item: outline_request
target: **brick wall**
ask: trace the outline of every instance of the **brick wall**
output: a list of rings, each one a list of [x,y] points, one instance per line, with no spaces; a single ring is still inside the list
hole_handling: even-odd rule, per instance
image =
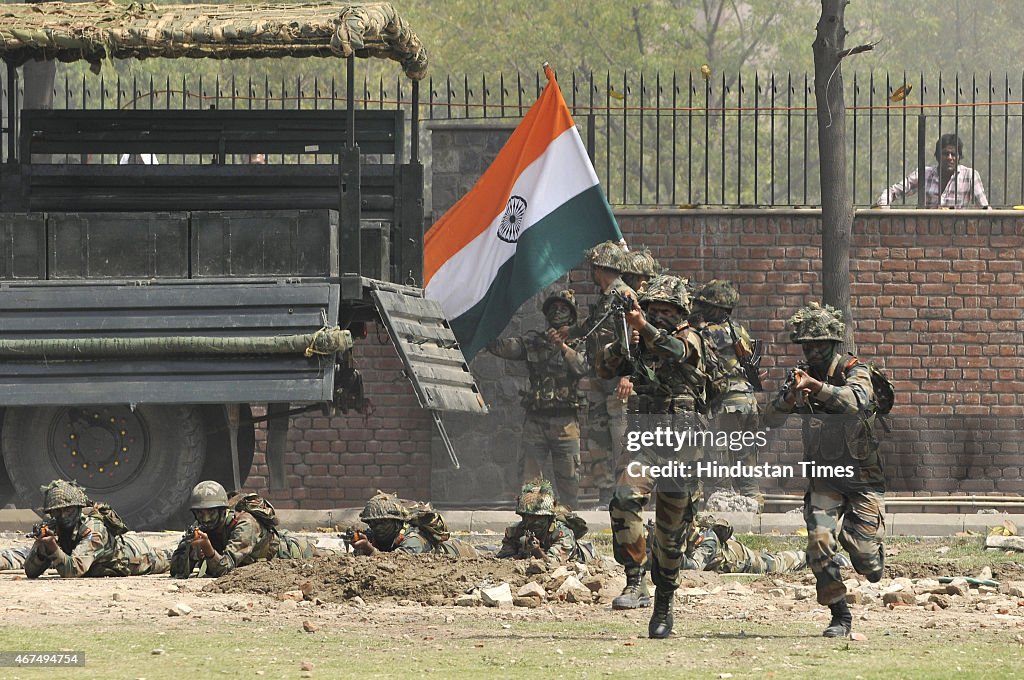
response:
[[[285,456],[288,489],[272,491],[267,487],[268,473],[265,461],[265,430],[257,431],[257,451],[246,487],[264,494],[278,506],[284,508],[318,509],[361,506],[378,488],[396,492],[404,498],[429,499],[430,487],[432,423],[428,412],[420,409],[410,384],[403,374],[401,362],[390,343],[380,344],[374,327],[370,326],[367,338],[357,342],[355,352],[357,364],[365,377],[366,392],[374,407],[367,417],[357,413],[327,417],[316,412],[292,418]]]
[[[856,218],[851,252],[852,298],[860,356],[881,363],[893,377],[899,394],[884,448],[890,490],[910,494],[1023,494],[1024,366],[1020,348],[1024,342],[1024,217],[1013,211],[966,212],[862,211]],[[373,417],[296,417],[289,433],[289,490],[266,493],[282,507],[320,508],[359,505],[380,486],[404,495],[448,504],[510,501],[516,494],[522,415],[517,391],[526,383],[523,367],[482,354],[471,365],[492,413],[487,416],[444,416],[463,467],[455,471],[433,433],[429,414],[420,410],[391,347],[376,345],[372,328],[369,339],[359,344],[357,354],[375,410]],[[767,344],[768,398],[799,353],[788,341],[785,321],[799,305],[820,297],[820,220],[817,211],[764,210],[620,211],[617,216],[631,246],[649,246],[664,266],[701,282],[716,277],[736,281],[743,297],[735,315]],[[471,186],[508,137],[509,125],[483,126],[452,122],[431,129],[434,162],[432,189],[433,213],[438,216]],[[794,463],[800,457],[799,433],[790,428],[777,432],[762,461]],[[539,299],[528,302],[506,330],[506,335],[540,327]],[[568,277],[584,309],[593,298],[587,272],[579,268]],[[265,485],[261,436],[250,488]],[[799,479],[765,485],[765,491],[799,492],[805,483]]]
[[[1020,348],[1024,339],[1024,219],[1011,210],[974,213],[892,211],[863,211],[856,216],[851,252],[852,302],[859,356],[882,363],[894,380],[898,395],[884,449],[890,490],[911,493],[1023,493],[1024,487],[1021,429],[1024,422],[1024,362]],[[815,211],[734,211],[730,213],[621,213],[620,221],[631,245],[649,245],[663,265],[702,281],[715,277],[735,280],[743,297],[735,316],[748,323],[753,335],[768,342],[769,390],[776,390],[786,367],[798,358],[798,348],[788,342],[784,319],[807,300],[820,298],[820,219]],[[794,461],[800,450],[796,431],[783,432],[764,459]],[[802,479],[779,485],[790,492],[802,487]]]

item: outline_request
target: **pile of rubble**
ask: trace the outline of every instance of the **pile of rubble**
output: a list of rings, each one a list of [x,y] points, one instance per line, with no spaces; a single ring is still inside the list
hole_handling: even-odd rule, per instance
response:
[[[611,575],[600,565],[589,566],[577,563],[557,566],[552,570],[551,565],[543,560],[534,559],[527,563],[517,563],[514,569],[531,579],[514,591],[508,582],[493,586],[473,588],[455,600],[457,606],[487,606],[505,608],[513,606],[535,608],[547,602],[565,602],[579,604],[596,604],[602,602],[601,592]]]

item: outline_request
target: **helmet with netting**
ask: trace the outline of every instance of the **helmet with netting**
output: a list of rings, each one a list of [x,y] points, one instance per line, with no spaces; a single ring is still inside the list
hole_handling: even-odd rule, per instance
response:
[[[658,275],[661,271],[661,268],[651,253],[646,247],[640,250],[635,250],[625,254],[621,271],[624,274],[631,274],[639,276],[653,277]]]
[[[622,248],[618,243],[609,240],[599,244],[590,249],[585,251],[585,256],[590,265],[602,267],[618,271],[622,270],[625,253]]]
[[[359,518],[365,522],[376,520],[392,519],[406,522],[410,515],[409,511],[396,495],[379,491],[369,500],[361,512]]]
[[[43,511],[48,512],[55,509],[75,506],[84,507],[91,505],[85,490],[75,482],[57,479],[45,486],[39,487],[44,499]]]
[[[543,478],[536,478],[525,483],[517,500],[516,514],[524,515],[528,514],[532,515],[555,516],[555,499],[554,492],[551,482]]]
[[[823,306],[816,302],[811,302],[805,307],[799,310],[787,321],[792,328],[790,338],[793,343],[800,343],[829,340],[843,342],[845,329],[842,311],[827,304]]]
[[[675,275],[662,274],[650,279],[639,298],[639,303],[644,306],[651,302],[666,302],[679,307],[684,313],[688,313],[690,309],[690,299],[685,280]]]
[[[705,284],[693,297],[694,300],[710,305],[732,310],[738,302],[739,298],[738,292],[732,283],[727,280],[712,279]]]
[[[578,310],[574,293],[571,289],[565,289],[549,295],[544,301],[542,307],[542,313],[546,316],[553,305],[559,302],[568,305],[572,313],[572,324],[578,319]]]
[[[207,480],[199,483],[194,487],[191,493],[190,508],[193,510],[228,507],[229,503],[227,492],[221,484],[212,480]]]

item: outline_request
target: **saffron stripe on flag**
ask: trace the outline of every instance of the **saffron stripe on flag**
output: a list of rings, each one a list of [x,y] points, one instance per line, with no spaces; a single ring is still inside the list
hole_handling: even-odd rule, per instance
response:
[[[440,218],[424,235],[424,280],[428,283],[439,267],[485,230],[494,216],[503,213],[511,193],[511,188],[521,173],[547,150],[551,143],[570,128],[574,128],[574,123],[557,87],[546,87],[541,97],[530,109],[490,166],[472,189]]]
[[[569,199],[586,191],[599,183],[596,175],[586,159],[585,150],[577,130],[573,127],[565,132],[548,147],[547,152],[521,174],[512,190],[512,195],[526,196],[530,202],[525,216],[531,221],[520,230],[519,240],[537,223]],[[444,309],[449,318],[457,317],[475,305],[490,287],[498,269],[511,257],[516,256],[517,244],[503,241],[497,237],[497,228],[503,213],[499,213],[479,236],[443,264],[426,285],[429,297],[434,297],[434,291],[444,291]],[[583,257],[582,246],[573,264]]]
[[[468,361],[493,338],[499,335],[519,307],[541,289],[551,284],[582,260],[581,243],[595,243],[618,236],[608,231],[610,207],[599,185],[595,185],[565,203],[527,231],[519,241],[516,255],[501,266],[484,298],[466,312],[450,321],[451,327],[459,339],[463,353]]]

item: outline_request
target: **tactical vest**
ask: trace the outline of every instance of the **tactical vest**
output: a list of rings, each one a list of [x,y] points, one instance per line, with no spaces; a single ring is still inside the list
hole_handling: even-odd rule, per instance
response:
[[[687,362],[675,360],[660,354],[654,350],[641,347],[635,365],[637,369],[631,377],[637,397],[635,413],[669,413],[683,411],[692,411],[701,412],[704,408],[706,394],[705,389],[707,377],[701,366],[695,366]],[[676,331],[675,337],[683,341],[690,328],[684,325]]]
[[[558,411],[575,411],[581,403],[581,396],[578,389],[579,377],[572,373],[569,369],[561,349],[552,345],[542,336],[524,339],[530,385],[528,390],[522,392],[521,404],[530,413],[540,413]]]
[[[875,432],[877,415],[870,406],[865,413],[850,415],[829,415],[826,419],[812,416],[806,405],[802,405],[795,411],[804,415],[802,431],[806,460],[833,466],[851,465],[856,473],[853,482],[884,483],[882,460],[879,452],[880,444]],[[848,377],[856,370],[869,371],[868,367],[854,357],[840,364],[825,380],[830,386],[846,387]],[[844,480],[834,480],[841,484]]]

